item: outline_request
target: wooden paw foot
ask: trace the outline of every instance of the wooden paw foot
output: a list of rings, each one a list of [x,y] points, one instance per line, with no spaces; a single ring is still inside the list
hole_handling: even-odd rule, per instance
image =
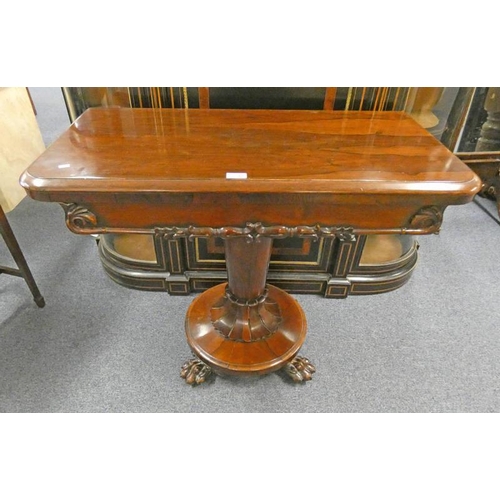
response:
[[[307,358],[300,356],[296,356],[293,360],[286,364],[283,369],[286,374],[295,382],[301,382],[308,381],[312,379],[312,375],[316,370],[314,366],[310,362]]]
[[[180,376],[185,379],[186,383],[193,385],[197,385],[205,382],[208,377],[212,374],[212,369],[207,365],[197,358],[193,358],[188,361],[183,365],[181,369]]]

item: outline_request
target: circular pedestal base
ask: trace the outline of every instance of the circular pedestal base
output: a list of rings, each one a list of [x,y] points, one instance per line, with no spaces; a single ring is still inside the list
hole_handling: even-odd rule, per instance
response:
[[[287,293],[273,286],[268,285],[268,297],[278,305],[281,312],[281,320],[276,331],[268,336],[249,342],[227,338],[215,329],[212,320],[212,308],[218,304],[225,295],[226,284],[221,284],[210,289],[198,296],[189,307],[186,318],[186,330],[187,340],[194,354],[218,373],[232,375],[260,375],[280,369],[295,357],[305,339],[307,326],[304,312],[296,300]]]

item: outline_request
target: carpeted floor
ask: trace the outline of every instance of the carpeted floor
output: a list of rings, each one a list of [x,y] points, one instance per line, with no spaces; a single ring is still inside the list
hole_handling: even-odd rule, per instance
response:
[[[318,367],[313,381],[298,386],[274,374],[255,379],[214,378],[212,382],[192,389],[179,376],[179,368],[190,355],[183,332],[184,314],[193,297],[171,297],[165,293],[133,291],[113,283],[101,269],[94,239],[69,233],[64,223],[63,212],[59,205],[24,200],[8,217],[47,304],[44,309],[37,309],[23,279],[0,275],[0,412],[500,412],[500,309],[497,304],[500,293],[500,227],[493,203],[482,199],[468,205],[446,209],[441,235],[422,237],[419,264],[410,282],[399,290],[379,295],[331,301],[318,296],[296,295],[308,318],[308,337],[302,350]],[[50,144],[57,130],[67,127],[67,118],[58,89],[31,89],[46,144]],[[0,263],[13,263],[4,244],[0,240]],[[46,102],[50,113],[43,110]]]

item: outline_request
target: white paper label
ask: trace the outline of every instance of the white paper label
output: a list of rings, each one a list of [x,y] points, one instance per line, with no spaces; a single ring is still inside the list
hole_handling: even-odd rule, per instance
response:
[[[245,172],[227,172],[226,175],[226,179],[247,179],[247,173]]]

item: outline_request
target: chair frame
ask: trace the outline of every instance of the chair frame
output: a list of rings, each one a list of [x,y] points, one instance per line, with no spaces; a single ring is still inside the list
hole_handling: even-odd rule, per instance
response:
[[[45,305],[45,301],[34,279],[30,269],[19,245],[2,207],[0,205],[0,232],[14,260],[18,267],[18,269],[0,265],[0,274],[6,274],[23,278],[28,286],[38,307],[43,308]]]

